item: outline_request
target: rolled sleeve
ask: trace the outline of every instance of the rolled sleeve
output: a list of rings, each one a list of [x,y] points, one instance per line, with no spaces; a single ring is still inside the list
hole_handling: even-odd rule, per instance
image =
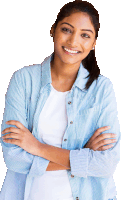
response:
[[[70,150],[70,161],[71,173],[74,175],[81,177],[87,178],[88,170],[88,162],[89,150],[91,149],[87,148],[83,148],[85,149],[75,150]]]
[[[82,148],[77,150],[71,150],[70,153],[70,157],[71,173],[74,175],[81,177],[93,176],[94,177],[101,177],[103,178],[112,176],[116,169],[117,165],[120,160],[120,143],[121,135],[119,122],[118,118],[117,105],[114,91],[113,86],[111,81],[107,78],[107,80],[103,88],[104,92],[101,111],[98,119],[97,120],[97,124],[95,130],[95,132],[98,128],[106,126],[112,127],[108,130],[101,133],[101,134],[110,133],[115,133],[116,135],[117,142],[113,143],[113,147],[107,150],[103,151],[95,151],[91,149],[86,148]],[[85,124],[86,127],[89,124]]]

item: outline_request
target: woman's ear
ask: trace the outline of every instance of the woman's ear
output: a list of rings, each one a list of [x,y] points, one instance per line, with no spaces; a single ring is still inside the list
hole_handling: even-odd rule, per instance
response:
[[[50,33],[51,37],[54,37],[54,31],[55,29],[54,28],[55,24],[53,24],[51,28]]]

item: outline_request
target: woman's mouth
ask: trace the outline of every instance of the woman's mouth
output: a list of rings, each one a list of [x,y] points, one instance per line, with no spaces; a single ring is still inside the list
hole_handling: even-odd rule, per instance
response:
[[[80,53],[80,51],[77,51],[71,50],[63,46],[62,47],[63,49],[66,54],[73,55]]]

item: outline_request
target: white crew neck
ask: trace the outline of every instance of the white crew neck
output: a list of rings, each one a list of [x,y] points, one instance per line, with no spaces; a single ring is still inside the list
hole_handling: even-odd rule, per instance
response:
[[[58,91],[54,88],[52,84],[51,85],[52,89],[56,92],[60,94],[68,94],[66,93],[70,92],[70,90],[68,91],[63,92],[59,91]]]

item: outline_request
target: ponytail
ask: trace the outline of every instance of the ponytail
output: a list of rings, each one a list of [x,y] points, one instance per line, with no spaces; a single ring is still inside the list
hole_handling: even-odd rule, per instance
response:
[[[91,50],[87,57],[82,61],[82,63],[84,67],[84,68],[88,70],[89,74],[86,78],[90,77],[89,78],[86,84],[85,89],[87,90],[89,88],[93,81],[97,79],[100,74],[100,70],[97,64],[96,58],[95,55],[95,50]]]

